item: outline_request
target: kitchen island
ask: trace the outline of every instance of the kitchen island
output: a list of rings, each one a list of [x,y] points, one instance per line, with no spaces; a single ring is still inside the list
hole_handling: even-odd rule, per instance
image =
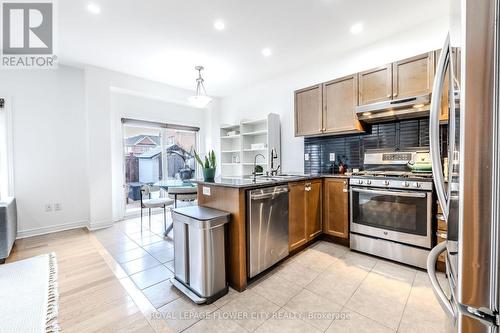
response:
[[[255,182],[252,178],[225,178],[217,179],[213,182],[198,181],[198,205],[226,211],[231,214],[231,221],[228,226],[227,241],[227,257],[228,281],[231,287],[239,291],[246,289],[248,279],[247,262],[247,191],[262,188],[288,184],[290,190],[289,205],[289,249],[292,254],[299,251],[318,237],[323,232],[330,233],[332,224],[324,220],[325,213],[329,216],[327,207],[321,203],[325,202],[323,194],[328,195],[328,202],[334,200],[331,191],[323,191],[324,184],[337,184],[341,186],[338,195],[343,197],[335,207],[342,210],[341,215],[343,219],[340,233],[334,236],[343,235],[348,236],[344,230],[348,230],[347,213],[348,209],[347,192],[341,192],[348,187],[348,176],[327,174],[315,175],[291,175],[275,177],[257,178]],[[333,224],[339,224],[337,220]],[[324,185],[327,189],[331,187]]]

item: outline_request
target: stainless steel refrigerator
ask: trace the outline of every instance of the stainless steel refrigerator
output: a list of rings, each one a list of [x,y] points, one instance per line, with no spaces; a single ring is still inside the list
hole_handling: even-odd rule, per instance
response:
[[[430,252],[427,265],[429,275],[437,298],[452,322],[455,331],[471,333],[498,332],[499,318],[499,251],[500,141],[500,118],[498,104],[498,64],[498,28],[499,0],[451,0],[450,21],[450,32],[438,62],[431,105],[430,122],[430,137],[431,155],[436,193],[448,227],[447,241],[439,244]],[[445,293],[437,281],[435,267],[437,259],[442,252],[446,255],[446,273],[450,291]],[[448,126],[440,124],[440,114],[446,99],[448,107]],[[448,159],[448,172],[443,172],[444,154]]]

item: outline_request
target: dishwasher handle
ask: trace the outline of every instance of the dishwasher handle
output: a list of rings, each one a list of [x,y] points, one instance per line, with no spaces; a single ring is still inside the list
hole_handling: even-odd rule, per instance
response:
[[[273,198],[279,195],[290,192],[289,191],[288,188],[281,188],[283,189],[276,190],[272,192],[265,193],[259,194],[250,194],[250,199],[253,200],[261,200],[266,199]]]

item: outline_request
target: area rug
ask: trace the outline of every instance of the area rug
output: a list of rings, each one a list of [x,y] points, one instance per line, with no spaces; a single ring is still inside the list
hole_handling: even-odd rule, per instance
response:
[[[50,253],[11,263],[0,266],[0,332],[33,333],[58,333],[60,330],[57,319],[58,312],[57,262],[55,253]]]

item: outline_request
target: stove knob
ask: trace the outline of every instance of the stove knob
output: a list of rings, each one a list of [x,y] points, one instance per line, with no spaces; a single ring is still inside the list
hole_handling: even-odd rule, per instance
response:
[[[416,188],[420,188],[421,186],[421,184],[417,182],[413,183],[413,186]]]
[[[410,185],[411,184],[407,181],[406,180],[403,184],[404,187],[409,187]]]
[[[371,180],[367,180],[366,183],[368,185],[370,185],[372,183]]]
[[[363,180],[359,179],[361,180],[358,180],[358,184],[361,184],[359,185],[363,184]]]
[[[387,187],[389,184],[390,184],[388,180],[385,180],[384,183]]]

